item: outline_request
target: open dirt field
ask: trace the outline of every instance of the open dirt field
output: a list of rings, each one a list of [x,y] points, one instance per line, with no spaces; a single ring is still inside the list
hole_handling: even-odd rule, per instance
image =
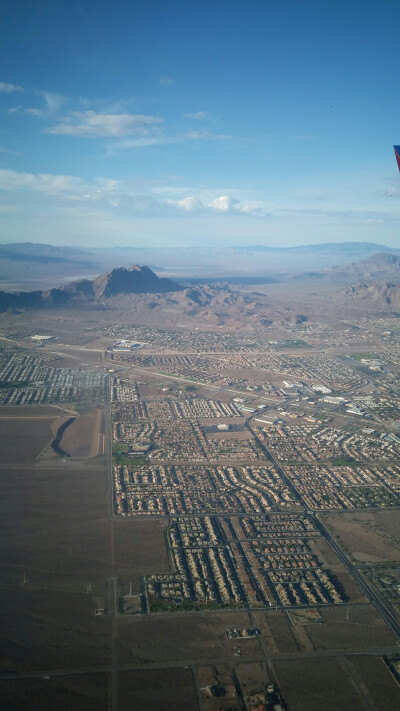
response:
[[[167,526],[167,521],[151,519],[147,519],[131,521],[123,520],[115,521],[114,526],[115,553],[116,559],[116,573],[121,581],[122,590],[126,593],[130,583],[132,583],[132,592],[139,592],[139,575],[168,573],[171,569],[165,539],[165,533]]]
[[[315,555],[316,555],[323,565],[327,567],[334,573],[344,570],[343,564],[328,543],[321,537],[316,537],[313,539],[309,539],[308,544]]]
[[[266,686],[272,681],[276,689],[278,686],[276,677],[271,666],[264,662],[259,663],[248,663],[238,665],[236,670],[242,689],[243,695],[247,704],[248,711],[257,711],[261,708],[258,701],[265,697]]]
[[[263,686],[270,681],[276,681],[272,679],[265,662],[256,663],[241,664],[238,667],[237,672],[245,695],[256,689],[261,683]]]
[[[167,670],[124,672],[119,675],[120,707],[121,711],[154,711],[158,709],[164,711],[195,711],[199,708],[192,674],[190,670],[182,669],[169,669]]]
[[[361,687],[366,689],[366,693],[371,701],[374,709],[377,711],[392,711],[397,708],[399,697],[399,687],[398,683],[393,676],[382,659],[378,657],[352,657],[346,659],[351,670],[359,681]]]
[[[54,419],[70,409],[70,405],[67,404],[65,410],[61,403],[60,405],[31,405],[27,406],[21,405],[11,406],[0,406],[0,420],[5,419],[16,419],[49,417]]]
[[[254,613],[257,623],[261,630],[270,654],[301,651],[308,652],[323,650],[346,650],[350,649],[371,650],[388,647],[396,646],[396,638],[385,624],[372,605],[367,604],[318,607],[317,612],[317,617],[321,622],[307,623],[306,619],[304,624],[292,625],[287,614],[282,611],[259,611]]]
[[[94,614],[96,605],[104,601],[107,577],[111,576],[110,563],[110,525],[106,517],[105,482],[105,471],[92,469],[84,470],[69,469],[43,470],[27,468],[20,469],[2,469],[0,481],[0,558],[2,562],[1,599],[0,609],[2,618],[0,643],[3,669],[51,668],[84,664],[103,663],[109,659],[108,640],[108,619]]]
[[[226,629],[252,627],[247,612],[223,612],[218,613],[177,614],[168,616],[156,615],[151,617],[123,618],[118,620],[119,660],[121,664],[128,663],[138,663],[170,659],[175,661],[230,657],[234,660],[235,651],[233,647],[240,647],[241,658],[259,656],[262,652],[258,639],[228,639],[225,635]]]
[[[54,353],[54,359],[46,359],[46,363],[49,367],[62,368],[76,368],[80,359],[78,356],[74,356],[70,354],[66,357],[61,356]],[[53,351],[46,349],[48,354],[52,355]]]
[[[107,676],[103,674],[93,674],[93,675],[61,677],[48,679],[36,679],[29,681],[0,681],[0,705],[2,709],[9,711],[69,711],[73,709],[79,709],[79,711],[107,711]]]
[[[323,538],[315,538],[309,542],[310,548],[317,556],[321,561],[331,572],[335,578],[337,586],[341,593],[344,600],[350,602],[367,602],[367,599],[361,589],[346,570],[334,551],[330,547]]]
[[[204,711],[221,711],[224,709],[242,709],[235,685],[236,678],[235,673],[231,668],[225,665],[219,665],[217,666],[203,666],[196,669],[199,685],[202,690],[202,702]],[[223,687],[225,694],[220,697],[215,697],[207,687]]]
[[[325,518],[326,524],[338,540],[356,561],[368,563],[380,562],[384,560],[391,561],[400,561],[400,509],[391,511],[371,512],[361,512],[341,514],[330,514]]]
[[[103,349],[92,349],[92,345],[89,340],[87,347],[83,346],[80,348],[76,345],[70,349],[64,345],[62,348],[62,352],[68,357],[74,360],[75,366],[78,363],[83,366],[88,365],[94,366],[103,364]],[[69,334],[64,338],[64,342],[68,344],[74,345],[75,338],[73,334]],[[76,356],[78,360],[75,360]]]
[[[282,611],[269,610],[265,612],[258,611],[254,613],[255,618],[258,626],[260,628],[270,654],[276,654],[280,652],[293,652],[298,651],[298,645],[293,633],[293,629],[288,620],[286,613]]]
[[[64,591],[31,589],[28,585],[24,587],[0,590],[0,667],[6,671],[17,671],[74,668],[81,666],[95,666],[110,663],[110,651],[108,635],[108,618],[101,616],[95,616],[95,603],[92,595],[83,593],[72,593]]]
[[[352,711],[365,711],[365,706],[358,692],[354,687],[352,681],[348,676],[339,659],[333,658],[321,658],[317,659],[296,659],[289,661],[280,661],[274,662],[274,667],[283,699],[291,711],[336,711],[340,709],[348,709]]]
[[[351,649],[375,649],[382,647],[396,645],[396,639],[372,605],[348,605],[350,606],[322,607],[317,609],[324,622],[306,625],[305,628],[315,650],[334,649],[340,650]]]
[[[345,596],[344,598],[346,602],[354,603],[363,602],[368,602],[366,595],[362,591],[360,587],[354,580],[350,574],[346,571],[337,571],[335,574],[336,581],[338,588],[342,590]]]
[[[24,572],[29,584],[58,585],[78,590],[91,579],[93,584],[103,585],[105,579],[111,574],[109,566],[110,556],[109,532],[111,528],[106,516],[105,471],[89,468],[84,470],[70,469],[67,463],[64,468],[52,469],[2,469],[0,480],[0,556],[3,568],[2,581],[20,584]]]
[[[59,417],[60,411],[55,410],[49,411],[49,408],[42,409],[33,407],[28,415],[25,407],[22,413],[19,408],[0,408],[0,451],[1,463],[34,463],[41,451],[52,438],[52,432],[51,427],[52,421]]]
[[[76,419],[72,423],[65,431],[60,443],[60,447],[71,457],[93,457],[104,453],[103,438],[102,433],[104,433],[103,418],[103,409],[99,407],[89,410]]]

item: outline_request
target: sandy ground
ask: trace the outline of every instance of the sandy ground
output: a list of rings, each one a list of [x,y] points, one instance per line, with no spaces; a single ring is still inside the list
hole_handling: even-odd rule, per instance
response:
[[[148,661],[161,661],[165,659],[177,660],[188,659],[206,660],[211,655],[215,658],[231,657],[235,661],[234,647],[239,646],[241,650],[241,658],[259,656],[263,654],[258,639],[228,639],[225,634],[228,628],[245,628],[253,626],[246,611],[224,612],[169,615],[153,615],[150,619],[141,617],[121,618],[118,622],[119,658],[121,663],[140,663]]]
[[[337,709],[351,709],[351,711],[365,711],[365,706],[351,680],[346,674],[339,659],[331,658],[320,658],[274,662],[274,667],[284,699],[291,711],[337,711]]]
[[[103,420],[103,409],[99,407],[89,410],[76,419],[66,430],[61,440],[60,447],[72,457],[94,457],[104,452],[100,438]]]
[[[398,707],[399,693],[399,686],[384,662],[380,658],[366,657],[352,657],[347,660],[351,670],[368,697],[370,698],[374,707],[378,711],[392,711]]]
[[[339,541],[357,562],[371,563],[385,561],[400,561],[400,509],[391,511],[371,512],[355,512],[340,514],[329,514],[325,519],[327,524]]]
[[[139,575],[167,573],[171,571],[170,562],[165,541],[165,536],[167,521],[143,518],[142,520],[124,520],[116,521],[114,528],[116,567],[116,572],[121,582],[121,587],[126,593],[131,582],[133,592],[139,592]]]
[[[112,575],[109,523],[107,517],[104,470],[91,468],[84,470],[71,469],[66,465],[58,469],[2,468],[0,482],[0,556],[2,567],[0,594],[1,599],[0,644],[1,668],[9,669],[61,668],[95,663],[102,664],[109,660],[108,618],[95,616],[97,601],[105,600],[107,578]]]
[[[96,674],[95,675],[75,676],[62,677],[50,679],[37,679],[29,681],[6,681],[0,682],[0,699],[3,709],[9,711],[70,711],[74,709],[81,711],[107,711],[107,674]]]
[[[190,670],[178,669],[169,670],[125,672],[119,675],[120,698],[120,710],[139,711],[154,711],[158,709],[164,711],[195,711],[198,707],[196,693],[192,674]]]
[[[34,463],[39,454],[52,438],[51,424],[53,419],[57,418],[57,411],[53,410],[53,414],[42,414],[39,408],[32,408],[32,412],[28,417],[22,412],[16,412],[14,407],[10,414],[10,408],[0,408],[0,441],[1,463]],[[34,414],[33,410],[37,410]]]

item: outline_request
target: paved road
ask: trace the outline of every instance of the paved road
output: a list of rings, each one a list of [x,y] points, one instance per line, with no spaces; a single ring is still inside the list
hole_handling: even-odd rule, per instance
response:
[[[232,659],[232,656],[225,657],[176,660],[177,661],[162,661],[132,664],[118,664],[118,672],[131,671],[141,671],[163,669],[174,669],[192,667],[196,668],[205,666],[232,665],[238,666],[244,664],[265,662],[265,655],[252,656]],[[273,661],[286,661],[307,659],[336,658],[343,655],[348,656],[389,656],[399,651],[398,646],[378,647],[367,650],[363,649],[353,649],[319,650],[311,652],[291,652],[272,654],[267,655],[267,658]],[[76,675],[112,673],[113,667],[109,665],[104,666],[55,669],[48,669],[18,673],[8,671],[0,674],[0,681],[8,680],[37,679],[51,677],[59,677]]]
[[[117,581],[115,567],[115,551],[114,528],[113,511],[114,507],[112,453],[112,428],[110,394],[110,375],[106,379],[107,399],[104,412],[105,424],[104,440],[106,460],[106,486],[109,524],[110,528],[111,566],[113,573],[113,577],[107,580],[107,603],[110,628],[111,655],[112,663],[109,707],[109,711],[119,711],[119,689],[118,678],[117,645]]]
[[[199,711],[205,711],[205,710],[202,693],[201,692],[201,688],[199,683],[198,676],[196,668],[195,668],[192,664],[191,669],[194,685],[196,691],[199,709]]]

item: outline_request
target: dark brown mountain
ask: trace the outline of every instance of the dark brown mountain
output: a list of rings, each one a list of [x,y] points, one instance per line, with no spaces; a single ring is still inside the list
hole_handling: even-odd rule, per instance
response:
[[[142,293],[164,293],[174,291],[178,291],[182,289],[177,283],[165,278],[159,278],[149,267],[145,266],[132,265],[128,269],[122,268],[116,268],[98,277],[92,282],[93,286],[93,293],[96,298],[108,298],[117,294]]]
[[[307,320],[307,316],[297,313],[296,305],[288,306],[263,294],[254,293],[244,294],[232,290],[226,285],[215,286],[207,285],[199,285],[185,288],[168,279],[158,278],[149,267],[132,266],[128,269],[118,268],[99,276],[93,281],[85,279],[67,284],[62,287],[43,291],[10,293],[0,292],[0,311],[28,309],[61,308],[99,308],[127,314],[138,323],[155,325],[212,326],[224,326],[234,329],[249,327],[269,326],[274,323],[297,324]]]
[[[0,292],[0,311],[5,311],[9,309],[28,309],[62,307],[95,306],[112,297],[124,294],[151,294],[181,291],[183,287],[168,279],[158,278],[150,268],[133,265],[127,269],[121,268],[114,269],[98,277],[93,281],[85,279],[69,283],[61,287],[44,291],[22,292],[16,292],[12,293]]]
[[[358,262],[354,262],[346,267],[333,267],[332,272],[340,272],[351,276],[353,275],[365,279],[374,278],[389,279],[396,278],[400,273],[400,257],[390,253],[378,253]]]
[[[342,302],[347,305],[377,310],[394,311],[396,312],[400,310],[400,283],[396,284],[391,282],[382,281],[377,283],[369,284],[362,282],[347,288],[339,292]]]
[[[183,326],[218,327],[224,326],[233,329],[246,327],[269,326],[274,323],[297,324],[307,320],[306,316],[298,313],[295,307],[284,306],[281,301],[269,297],[264,294],[243,294],[232,290],[226,286],[197,285],[174,293],[156,294],[119,295],[109,299],[107,303],[121,314],[126,313],[138,323],[153,325]]]

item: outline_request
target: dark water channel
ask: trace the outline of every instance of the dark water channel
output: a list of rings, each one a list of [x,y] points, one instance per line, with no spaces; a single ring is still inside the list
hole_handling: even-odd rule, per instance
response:
[[[56,434],[56,435],[51,444],[52,449],[61,457],[70,457],[71,455],[63,450],[59,445],[62,439],[64,433],[67,428],[75,421],[76,417],[71,417],[64,423],[60,426]]]

